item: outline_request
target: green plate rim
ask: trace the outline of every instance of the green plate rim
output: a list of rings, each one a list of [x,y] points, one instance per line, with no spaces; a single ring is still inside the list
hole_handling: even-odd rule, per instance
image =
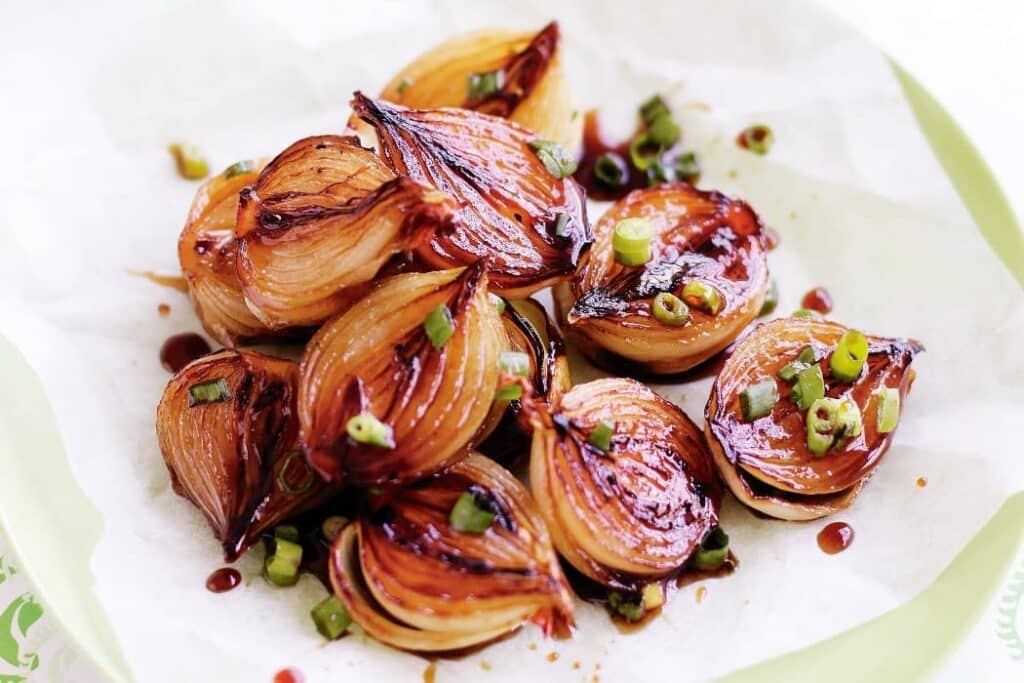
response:
[[[39,380],[16,347],[0,335],[0,364],[11,385],[19,387],[19,392],[0,392],[0,461],[11,476],[0,477],[0,527],[21,571],[28,577],[50,616],[97,670],[116,683],[128,683],[131,675],[111,626],[92,588],[94,581],[89,561],[102,530],[102,518],[71,475],[55,418]],[[996,516],[933,585],[906,604],[866,624],[795,653],[761,663],[720,680],[730,682],[817,680],[824,662],[831,672],[842,671],[843,680],[897,680],[923,679],[966,634],[998,584],[1024,533],[1024,493],[1010,498]],[[904,68],[890,62],[922,130],[983,236],[1020,284],[1024,287],[1024,234],[1001,187],[969,138],[937,101]],[[888,658],[863,657],[866,644],[897,640],[892,634],[892,624],[912,630],[928,642],[886,653]],[[925,619],[940,604],[956,615],[956,629],[927,628],[928,624],[943,620]],[[33,503],[33,490],[60,489],[59,503],[45,508]],[[41,527],[74,531],[62,538],[30,531]],[[964,565],[992,567],[993,571],[974,571]],[[905,657],[908,650],[918,651],[923,657]],[[888,662],[892,668],[880,669],[875,662]],[[995,553],[993,539],[997,539],[1002,550]],[[977,562],[979,552],[988,562]]]

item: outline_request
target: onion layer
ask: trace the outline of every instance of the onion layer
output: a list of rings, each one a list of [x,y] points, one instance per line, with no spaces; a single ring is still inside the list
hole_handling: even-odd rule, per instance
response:
[[[538,137],[528,130],[506,120],[461,109],[409,109],[356,94],[353,101],[353,111],[376,129],[383,157],[395,172],[434,186],[464,203],[454,230],[439,234],[416,250],[417,256],[431,268],[451,268],[486,259],[492,288],[511,298],[520,298],[573,273],[582,252],[592,240],[582,188],[570,177],[559,179],[552,175],[528,144]]]
[[[827,358],[848,328],[834,322],[792,317],[761,324],[740,342],[716,378],[706,409],[705,433],[719,472],[733,493],[745,504],[765,514],[788,520],[812,520],[848,508],[887,450],[895,432],[877,433],[877,390],[886,387],[899,389],[902,405],[912,380],[911,361],[923,348],[917,341],[867,336],[869,353],[865,369],[854,383],[841,382],[831,377]],[[826,397],[852,399],[862,415],[862,433],[818,458],[811,452],[807,444],[805,413],[788,397],[789,385],[776,377],[779,370],[794,360],[802,348],[812,346],[823,370]],[[739,393],[748,386],[767,380],[778,382],[780,399],[769,414],[750,422],[744,421],[739,402]]]
[[[589,358],[603,365],[615,365],[621,358],[636,364],[641,372],[657,374],[677,373],[692,367],[721,351],[758,315],[767,289],[768,275],[762,222],[748,205],[715,192],[698,191],[686,183],[669,183],[629,193],[609,210],[595,225],[595,241],[572,285],[560,284],[554,293],[561,315],[568,324],[567,335]],[[686,283],[699,279],[717,289],[723,304],[714,315],[691,305],[689,322],[679,327],[658,322],[652,312],[653,298],[662,291],[681,297]],[[612,237],[618,221],[635,217],[647,218],[653,229],[650,260],[641,267],[626,267],[616,260]]]
[[[487,279],[480,265],[464,269],[400,275],[388,279],[342,315],[327,323],[312,339],[303,357],[298,401],[302,441],[311,464],[328,480],[344,479],[356,485],[402,484],[431,474],[462,458],[489,411],[497,388],[499,354],[506,342],[497,312],[487,293]],[[394,449],[358,444],[346,437],[347,420],[366,411],[393,429]],[[455,331],[440,350],[434,347],[423,328],[424,319],[441,304],[449,309]]]
[[[580,572],[605,586],[635,591],[643,584],[671,574],[683,566],[710,530],[716,526],[722,495],[709,454],[699,429],[678,408],[635,380],[616,378],[598,380],[572,388],[548,411],[527,405],[535,427],[530,460],[531,489],[560,554]],[[588,442],[591,431],[603,421],[615,427],[607,453]]]
[[[273,333],[248,309],[235,270],[236,245],[233,235],[241,189],[255,181],[263,164],[253,162],[252,169],[219,174],[202,184],[194,199],[178,244],[179,261],[197,313],[206,331],[224,346],[233,347],[239,343],[270,337]]]
[[[458,205],[438,191],[406,178],[397,179],[371,151],[361,148],[353,137],[319,136],[298,141],[273,160],[262,173],[253,187],[242,191],[235,236],[238,241],[237,271],[249,307],[264,324],[275,329],[300,325],[315,325],[343,310],[368,290],[369,284],[390,257],[430,239],[435,230],[449,227]]]
[[[266,530],[286,518],[321,503],[333,492],[307,464],[298,447],[298,423],[295,417],[295,399],[298,365],[290,361],[248,352],[224,351],[195,360],[176,375],[166,388],[157,411],[157,432],[161,450],[175,491],[193,502],[206,516],[223,547],[227,561],[234,561]],[[224,392],[214,400],[198,401],[192,394],[197,386],[223,379]]]
[[[425,652],[454,650],[490,641],[533,620],[547,632],[572,625],[572,599],[542,519],[522,484],[493,461],[473,453],[442,475],[377,498],[374,511],[346,529],[333,546],[330,564],[331,583],[356,623],[379,641],[402,649]],[[477,534],[454,531],[449,523],[449,513],[458,498],[471,487],[475,494],[487,497],[497,514],[487,531]]]
[[[509,119],[534,131],[542,138],[559,142],[570,149],[577,149],[581,138],[582,117],[574,117],[572,99],[562,63],[561,37],[558,22],[552,22],[535,34],[496,29],[487,29],[450,39],[423,54],[398,72],[381,93],[380,98],[414,108],[462,107]],[[472,75],[489,73],[498,70],[503,72],[497,91],[477,100],[467,100],[467,85]]]

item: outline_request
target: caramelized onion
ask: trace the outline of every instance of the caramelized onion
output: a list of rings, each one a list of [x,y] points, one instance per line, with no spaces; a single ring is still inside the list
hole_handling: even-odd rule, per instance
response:
[[[708,451],[699,430],[680,409],[634,379],[612,378],[594,381],[574,387],[547,411],[525,402],[534,426],[530,465],[531,489],[560,554],[580,572],[605,586],[635,591],[643,584],[674,573],[684,565],[717,521],[722,495]],[[609,450],[605,452],[588,442],[591,431],[604,421],[615,427]]]
[[[499,375],[498,358],[505,342],[496,308],[487,295],[487,279],[480,265],[464,269],[400,275],[388,279],[342,315],[327,323],[312,339],[303,358],[298,402],[302,441],[311,464],[328,480],[344,479],[355,485],[398,484],[425,477],[464,457],[472,439],[491,409]],[[357,444],[346,437],[346,422],[351,418],[366,411],[392,429],[394,449]],[[422,327],[425,319],[440,304],[449,308],[455,332],[440,349],[435,348]]]
[[[409,109],[356,94],[353,101],[354,113],[373,126],[380,141],[381,154],[396,173],[434,186],[464,203],[454,230],[437,234],[415,252],[431,268],[461,267],[486,258],[492,288],[509,297],[520,298],[573,273],[580,256],[592,238],[582,188],[570,177],[559,179],[552,175],[528,144],[538,137],[526,129],[505,120],[461,109]]]
[[[805,318],[788,318],[761,324],[740,342],[716,378],[707,406],[705,433],[721,477],[737,497],[747,505],[767,515],[790,520],[812,520],[848,508],[891,444],[894,432],[880,434],[877,429],[875,392],[884,387],[898,388],[903,405],[912,377],[909,364],[923,348],[917,341],[867,336],[869,353],[864,371],[854,383],[841,382],[830,376],[828,357],[848,328],[834,322]],[[812,346],[823,370],[826,397],[851,399],[862,413],[863,433],[818,458],[808,449],[805,415],[788,397],[789,384],[776,378],[779,370],[793,360],[803,347]],[[739,393],[747,387],[766,380],[778,381],[780,399],[769,414],[750,422],[744,421],[739,404]]]
[[[496,29],[487,29],[450,39],[423,54],[398,72],[381,93],[380,98],[414,108],[462,107],[509,119],[534,131],[542,138],[559,142],[571,150],[579,146],[583,118],[575,116],[569,87],[562,63],[561,36],[557,22],[552,22],[535,34]],[[502,73],[499,89],[483,98],[468,99],[466,86],[473,74],[484,74],[498,70]]]
[[[235,173],[225,172],[206,181],[197,192],[178,243],[179,261],[197,313],[205,329],[224,346],[233,347],[241,342],[257,340],[271,336],[271,331],[251,312],[246,304],[235,269],[236,243],[233,238],[240,190],[255,181],[263,164],[253,163],[253,168]]]
[[[331,553],[330,570],[331,584],[356,623],[377,640],[398,648],[422,652],[455,650],[491,641],[531,620],[549,632],[572,624],[572,599],[544,524],[523,485],[500,466],[480,454],[471,454],[442,475],[377,498],[374,511],[348,527],[336,541]],[[449,514],[458,497],[470,489],[488,499],[497,515],[484,533],[456,532],[449,523]]]
[[[614,365],[622,359],[634,363],[641,372],[657,374],[676,373],[695,366],[725,348],[758,315],[766,292],[768,277],[762,222],[747,204],[715,192],[698,191],[686,183],[670,183],[632,192],[614,205],[595,225],[595,243],[583,261],[575,282],[558,284],[554,296],[567,326],[566,334],[588,357],[602,365]],[[654,297],[664,291],[680,297],[687,282],[698,279],[716,288],[723,303],[715,315],[691,305],[689,322],[679,327],[657,321],[652,312]],[[613,246],[613,232],[621,219],[643,217],[653,226],[650,260],[644,266],[628,267],[617,262]]]
[[[273,160],[260,175],[254,186],[242,191],[235,236],[238,241],[237,272],[249,307],[262,322],[274,329],[319,323],[343,310],[368,290],[369,284],[389,258],[429,240],[435,230],[450,226],[458,206],[441,192],[406,178],[396,178],[373,153],[359,146],[353,137],[319,136],[298,141]]]
[[[157,412],[157,432],[161,450],[175,491],[193,502],[208,519],[217,538],[222,542],[226,559],[233,562],[266,530],[282,520],[322,502],[333,492],[307,464],[298,447],[298,423],[295,417],[295,397],[299,366],[290,361],[248,352],[223,351],[195,360],[176,375],[166,387]],[[224,394],[200,403],[191,395],[197,388],[223,379]]]

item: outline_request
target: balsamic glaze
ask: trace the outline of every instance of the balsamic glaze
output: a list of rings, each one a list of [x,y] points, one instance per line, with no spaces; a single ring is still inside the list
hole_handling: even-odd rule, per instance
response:
[[[230,567],[223,567],[210,574],[206,581],[206,588],[210,591],[216,593],[221,593],[229,591],[241,584],[241,575],[239,571]]]
[[[191,362],[211,352],[211,347],[204,338],[194,333],[184,333],[169,337],[164,343],[160,351],[160,359],[164,368],[173,373],[177,373]]]
[[[830,313],[833,309],[833,302],[830,294],[824,287],[816,287],[805,294],[802,300],[801,304],[803,308],[815,311],[824,315]]]
[[[846,549],[853,542],[854,536],[854,530],[850,525],[844,522],[834,522],[829,524],[821,530],[817,536],[818,545],[822,551],[828,554],[836,554]]]

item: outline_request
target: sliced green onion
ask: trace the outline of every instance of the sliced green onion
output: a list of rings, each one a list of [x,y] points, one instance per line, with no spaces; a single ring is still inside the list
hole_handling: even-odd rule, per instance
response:
[[[761,311],[757,315],[769,315],[773,311],[778,304],[778,285],[773,277],[772,279],[768,281],[768,289],[765,293],[765,298],[764,303],[761,304]]]
[[[820,364],[814,364],[799,371],[796,376],[796,381],[789,395],[790,399],[795,402],[801,411],[808,410],[814,402],[825,395],[825,386]]]
[[[169,150],[175,160],[179,174],[184,178],[193,180],[205,178],[209,172],[209,164],[198,148],[189,144],[177,143],[169,146]]]
[[[635,266],[642,265],[650,260],[651,254],[650,245],[653,235],[653,228],[650,222],[643,218],[628,218],[618,222],[613,232],[612,245],[616,260],[627,266]]]
[[[659,184],[672,181],[674,179],[673,170],[659,160],[647,168],[646,173],[648,186],[655,186]]]
[[[791,317],[798,318],[817,318],[821,317],[819,313],[813,310],[809,309],[802,308],[797,310],[792,313]]]
[[[742,390],[739,395],[740,405],[744,420],[748,422],[771,413],[778,400],[777,386],[774,379],[768,379],[759,383],[751,385]]]
[[[554,227],[554,235],[561,237],[566,235],[569,221],[569,215],[565,213],[559,213],[557,216]]]
[[[674,162],[674,170],[676,178],[689,182],[693,182],[700,176],[701,170],[700,164],[694,152],[688,152],[681,155],[677,156]]]
[[[483,506],[472,491],[466,491],[460,495],[450,512],[449,519],[450,526],[456,531],[466,533],[473,533],[477,534],[485,532],[490,526],[496,517],[496,512]]]
[[[501,297],[493,293],[489,293],[488,297],[491,303],[495,305],[498,315],[502,315],[505,311],[506,307],[506,301]]]
[[[467,98],[471,101],[481,100],[497,92],[502,88],[504,81],[504,73],[502,69],[488,72],[471,74],[468,79],[467,90]]]
[[[352,622],[352,619],[344,605],[337,596],[332,595],[321,602],[312,609],[311,616],[319,633],[328,640],[335,640],[341,637],[348,629]]]
[[[796,359],[780,369],[777,375],[779,378],[791,383],[795,380],[798,373],[813,364],[816,360],[814,351],[812,347],[808,345],[802,348],[798,353]]]
[[[396,93],[400,95],[411,85],[411,81],[406,78],[402,78],[402,80],[397,84],[396,89]]]
[[[868,354],[868,343],[866,337],[857,330],[849,330],[842,337],[830,357],[829,363],[832,376],[842,381],[851,382],[858,378],[866,362]]]
[[[896,427],[899,419],[900,411],[900,396],[898,388],[885,387],[876,391],[877,401],[877,431],[879,434],[892,432]]]
[[[332,543],[342,531],[350,522],[348,518],[338,515],[333,515],[326,518],[321,525],[321,532],[325,540]]]
[[[685,285],[682,293],[684,302],[704,310],[712,315],[716,315],[722,307],[722,299],[720,294],[715,287],[701,280],[692,280]]]
[[[609,591],[607,599],[607,606],[612,613],[621,616],[630,622],[636,621],[642,618],[646,611],[641,600],[638,602],[634,596],[630,596],[619,591]]]
[[[594,165],[594,176],[602,185],[612,189],[616,189],[622,185],[624,181],[626,173],[626,168],[624,160],[618,155],[613,153],[605,153],[597,158]]]
[[[534,151],[539,160],[543,163],[551,175],[559,179],[563,179],[573,174],[577,169],[577,160],[563,147],[557,143],[539,139],[531,141],[529,145]]]
[[[295,542],[281,538],[275,537],[274,552],[265,559],[264,568],[264,576],[272,584],[283,587],[293,585],[297,583],[303,552],[302,546]]]
[[[442,303],[437,305],[428,315],[423,323],[424,330],[435,349],[441,349],[454,334],[454,322],[450,311],[446,305]]]
[[[220,402],[231,399],[232,395],[226,378],[217,378],[200,383],[192,385],[188,388],[189,394],[189,406],[193,407],[200,404],[204,404]]]
[[[711,570],[720,567],[728,557],[729,545],[729,536],[721,527],[716,526],[707,534],[694,554],[694,563],[697,568],[703,570]]]
[[[300,450],[295,450],[288,454],[285,460],[278,471],[277,478],[278,485],[283,492],[289,495],[299,495],[310,489],[314,483],[316,476],[312,469],[306,461]],[[303,477],[300,483],[293,485],[288,481],[288,475],[294,461],[299,462],[303,472]]]
[[[741,134],[745,148],[757,154],[762,155],[766,154],[770,149],[774,141],[774,136],[771,128],[764,124],[756,124],[746,128]]]
[[[666,292],[661,292],[655,296],[652,306],[652,311],[655,318],[660,322],[672,326],[680,326],[685,325],[689,318],[689,309],[685,302],[674,295]]]
[[[632,163],[638,170],[645,171],[659,161],[662,151],[662,147],[655,142],[645,131],[634,136],[630,142],[629,152]]]
[[[300,543],[300,536],[298,528],[293,525],[277,525],[273,531],[273,536],[275,540],[283,540],[295,543]]]
[[[521,377],[528,377],[530,370],[530,357],[527,353],[506,351],[499,354],[499,368],[503,373]],[[522,386],[516,382],[499,388],[495,398],[499,400],[518,400],[522,395]]]
[[[645,609],[650,610],[660,607],[665,603],[665,595],[661,583],[655,582],[644,586],[641,592],[642,604]]]
[[[853,400],[823,397],[812,402],[806,418],[807,438],[808,447],[815,456],[823,456],[831,449],[841,445],[846,439],[860,435],[862,431],[862,421],[859,409]]]
[[[231,165],[224,170],[222,174],[225,179],[229,179],[245,173],[253,171],[256,167],[256,162],[253,160],[242,160]]]
[[[606,453],[610,450],[612,438],[614,434],[614,424],[607,421],[601,421],[592,429],[588,439],[588,443],[601,451]]]
[[[395,448],[392,429],[369,413],[363,413],[349,419],[346,425],[346,432],[352,440],[361,444],[383,448]]]
[[[646,132],[649,140],[653,143],[658,145],[664,149],[671,147],[677,143],[681,135],[681,132],[679,127],[668,114],[662,114],[653,119],[649,124]]]
[[[663,98],[658,94],[654,94],[640,106],[639,111],[640,116],[644,123],[649,124],[660,116],[670,115],[671,113]]]

